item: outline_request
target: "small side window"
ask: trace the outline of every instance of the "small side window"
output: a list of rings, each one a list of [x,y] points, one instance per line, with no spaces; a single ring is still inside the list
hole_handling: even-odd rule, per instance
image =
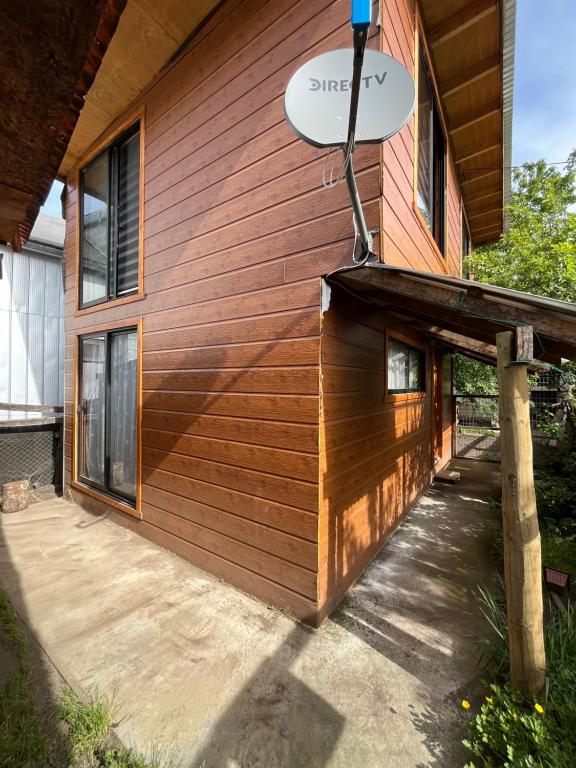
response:
[[[424,351],[389,337],[388,343],[387,364],[387,390],[389,394],[425,392],[425,380],[426,356]]]

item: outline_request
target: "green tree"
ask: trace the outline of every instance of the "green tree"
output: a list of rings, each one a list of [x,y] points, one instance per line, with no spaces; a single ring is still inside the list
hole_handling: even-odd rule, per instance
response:
[[[547,166],[544,160],[525,164],[514,172],[511,201],[506,210],[509,227],[497,243],[477,249],[469,255],[466,267],[477,281],[576,303],[576,149],[570,156],[565,166]],[[463,394],[497,394],[497,383],[494,368],[458,355],[455,362],[455,392]]]
[[[454,359],[454,375],[453,382],[455,394],[466,395],[482,394],[485,395],[498,395],[498,385],[496,372],[495,368],[477,360],[460,355],[456,355]]]
[[[549,166],[543,161],[525,164],[514,173],[511,201],[506,211],[509,227],[496,244],[477,249],[468,257],[468,267],[475,280],[571,302],[576,301],[576,212],[572,209],[576,203],[576,149],[571,155],[565,167]]]

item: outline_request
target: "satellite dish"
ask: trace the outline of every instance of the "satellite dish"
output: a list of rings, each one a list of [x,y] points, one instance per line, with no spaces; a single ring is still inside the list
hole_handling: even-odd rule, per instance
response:
[[[331,147],[344,146],[347,142],[354,54],[354,48],[336,50],[322,54],[305,63],[291,78],[285,93],[285,110],[286,118],[292,129],[301,139],[317,147]],[[415,88],[413,80],[407,69],[399,62],[386,54],[372,50],[366,50],[364,54],[355,137],[355,143],[381,143],[399,131],[407,123],[414,109],[415,97]]]

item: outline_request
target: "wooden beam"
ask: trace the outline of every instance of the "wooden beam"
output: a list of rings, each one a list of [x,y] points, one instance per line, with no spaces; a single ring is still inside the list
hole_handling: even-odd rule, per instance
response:
[[[534,358],[533,329],[531,326],[521,326],[516,329],[515,338],[515,362],[533,362]]]
[[[482,211],[478,213],[472,215],[468,215],[468,221],[495,213],[501,213],[503,207],[499,206],[498,207]]]
[[[425,300],[421,300],[413,294],[404,294],[400,297],[393,292],[386,290],[386,284],[367,290],[366,285],[353,279],[351,275],[345,282],[356,292],[362,292],[365,297],[385,311],[388,323],[409,324],[421,332],[430,333],[438,333],[442,330],[452,334],[461,336],[465,341],[473,340],[482,344],[493,344],[496,333],[500,332],[506,320],[491,319],[486,317],[486,310],[478,317],[461,313],[450,304],[449,293],[441,307],[436,302],[433,306]],[[538,344],[535,357],[540,360],[555,363],[562,357],[570,356],[565,342],[556,340],[549,335],[543,340],[544,349]],[[571,346],[576,359],[576,343]],[[495,352],[491,363],[495,364]]]
[[[63,417],[61,414],[60,416],[44,417],[24,419],[13,419],[0,421],[0,430],[5,430],[9,431],[16,428],[25,427],[42,426],[60,424],[63,422]]]
[[[476,248],[483,243],[489,242],[493,242],[495,238],[499,237],[502,231],[502,226],[494,226],[488,231],[483,232],[479,234],[471,236]]]
[[[485,318],[489,321],[505,326],[510,323],[533,326],[534,330],[542,339],[545,349],[553,340],[563,356],[572,359],[576,358],[576,317],[533,306],[528,301],[516,304],[510,302],[508,298],[500,299],[496,294],[489,294],[490,286],[486,286],[487,293],[483,295],[473,295],[469,289],[461,289],[419,279],[414,279],[409,276],[372,268],[364,268],[361,275],[353,272],[345,282],[362,281],[390,294],[435,305],[430,309],[429,318],[433,322],[434,315],[444,310],[451,310],[458,315],[467,316],[466,321]],[[475,284],[474,288],[480,293],[484,290],[482,284]]]
[[[496,349],[494,345],[480,342],[474,340],[442,329],[427,331],[430,335],[448,345],[472,352],[477,356],[482,358],[491,360],[495,363],[496,355]]]
[[[440,83],[439,91],[443,98],[453,95],[492,73],[499,71],[501,65],[500,54],[495,53],[476,64],[466,68],[451,77]]]
[[[428,35],[429,46],[433,49],[457,36],[488,16],[497,11],[498,5],[496,0],[472,0],[463,8],[445,19],[429,30]]]
[[[64,407],[60,406],[20,404],[6,403],[0,403],[0,410],[31,412],[64,413]]]
[[[491,231],[497,229],[501,229],[501,223],[497,222],[496,223],[490,224],[483,227],[471,227],[471,236],[473,232],[475,233],[486,232],[487,230]]]
[[[468,129],[487,119],[500,113],[501,109],[500,99],[497,99],[484,106],[473,114],[473,116],[468,116],[463,122],[452,124],[448,132],[452,135],[464,130]]]
[[[456,163],[457,165],[479,156],[502,146],[502,137],[500,133],[487,139],[481,142],[475,142],[461,150],[455,149],[456,159]]]
[[[501,175],[501,169],[488,170],[490,171],[479,172],[478,175],[471,175],[470,178],[463,179],[461,182],[461,187],[484,179],[490,177],[494,175]],[[468,174],[468,173],[472,174],[476,173],[475,169],[464,169],[460,172]]]
[[[465,202],[466,206],[471,205],[477,202],[491,197],[497,194],[502,195],[503,192],[501,184],[497,184],[482,190],[481,194],[466,197]]]
[[[541,697],[545,691],[546,679],[546,665],[544,644],[541,549],[534,484],[530,408],[527,365],[512,365],[513,332],[507,331],[496,335],[497,343],[501,450],[502,510],[504,541],[504,568],[506,585],[511,684],[513,689]]]

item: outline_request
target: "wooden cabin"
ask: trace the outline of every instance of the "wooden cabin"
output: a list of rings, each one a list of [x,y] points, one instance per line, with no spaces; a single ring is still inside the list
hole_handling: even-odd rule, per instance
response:
[[[65,183],[66,244],[65,253],[65,481],[79,505],[103,513],[229,583],[316,626],[341,599],[452,454],[451,338],[395,308],[324,276],[352,263],[354,223],[345,184],[328,191],[321,183],[328,153],[297,140],[284,119],[283,94],[293,72],[313,55],[351,45],[350,0],[172,0],[107,2],[118,16],[57,171]],[[358,146],[355,157],[358,185],[378,259],[385,265],[460,278],[463,253],[500,236],[509,184],[514,22],[514,0],[389,0],[375,4],[369,46],[392,55],[406,66],[416,81],[417,109],[406,127],[383,146]]]

